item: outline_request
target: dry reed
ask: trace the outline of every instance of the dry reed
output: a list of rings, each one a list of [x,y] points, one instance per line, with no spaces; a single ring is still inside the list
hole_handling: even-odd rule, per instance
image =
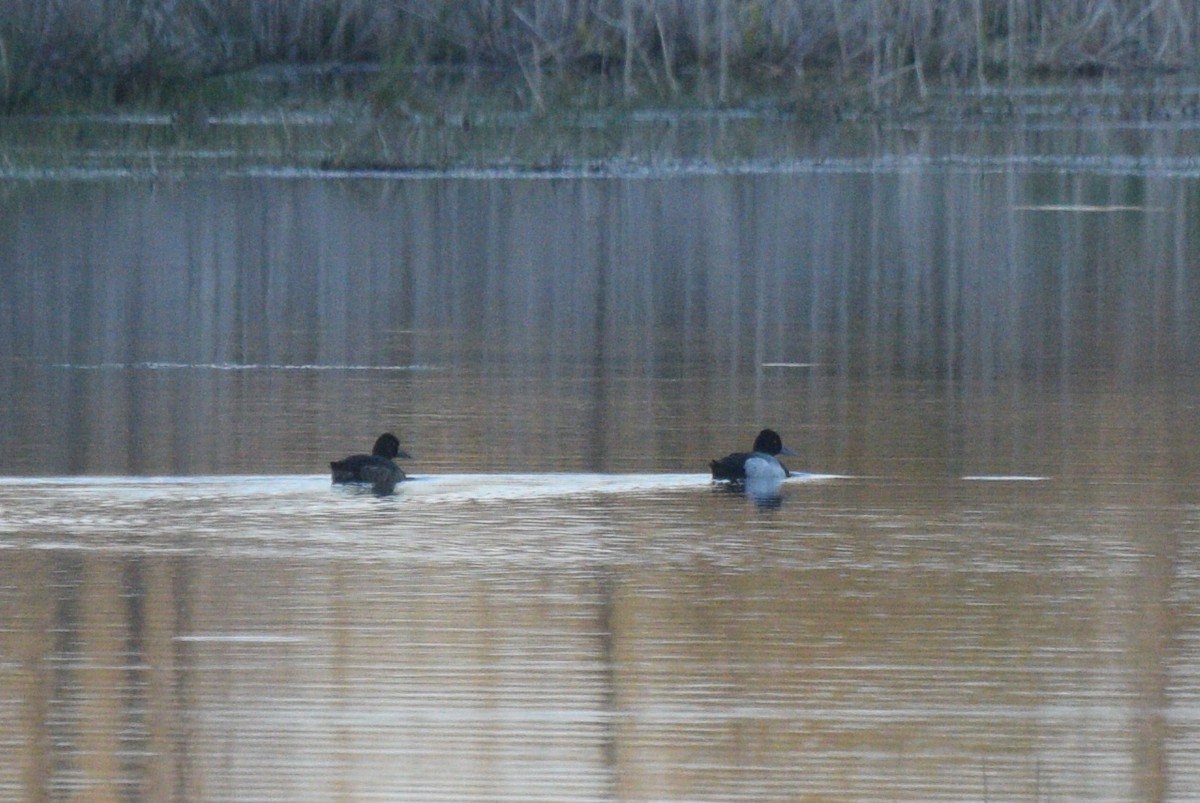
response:
[[[875,104],[901,94],[923,95],[934,78],[967,86],[1020,80],[1032,74],[1066,74],[1137,69],[1172,71],[1200,68],[1200,5],[1191,0],[663,0],[153,0],[0,0],[0,106],[11,109],[53,97],[87,97],[104,103],[151,99],[164,87],[192,84],[198,78],[270,64],[377,62],[402,70],[421,65],[457,64],[506,69],[522,75],[533,104],[544,104],[548,79],[590,73],[609,75],[627,99],[646,93],[678,95],[686,79],[717,103],[736,100],[731,76],[802,76],[813,70],[832,76],[833,84],[866,87]]]

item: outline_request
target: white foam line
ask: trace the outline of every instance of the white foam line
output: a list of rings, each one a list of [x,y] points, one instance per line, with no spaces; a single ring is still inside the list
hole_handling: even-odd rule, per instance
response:
[[[452,474],[414,477],[397,487],[397,494],[415,500],[442,501],[448,499],[522,499],[595,493],[614,494],[671,490],[702,487],[711,479],[705,474],[624,474],[543,473],[539,474]]]
[[[560,472],[556,473],[454,474],[412,475],[396,487],[394,498],[399,502],[436,503],[451,501],[542,499],[562,496],[639,494],[710,489],[714,483],[709,473],[643,473],[615,474]],[[309,496],[335,490],[355,491],[356,486],[331,486],[327,473],[306,475],[108,476],[13,477],[0,479],[0,487],[51,488],[69,488],[79,493],[92,494],[114,491],[127,495],[161,495],[179,492],[190,494],[214,493],[247,497]],[[784,482],[788,484],[816,483],[849,478],[843,475],[806,473],[795,473]]]
[[[800,472],[792,472],[791,476],[784,481],[787,482],[818,482],[835,480],[854,479],[861,479],[850,475]]]
[[[265,475],[253,474],[239,475],[233,474],[223,475],[96,475],[26,476],[0,477],[0,485],[40,485],[117,486],[169,485],[192,486],[210,484],[229,484],[244,485],[248,483],[265,484],[301,480],[328,479],[328,475]]]

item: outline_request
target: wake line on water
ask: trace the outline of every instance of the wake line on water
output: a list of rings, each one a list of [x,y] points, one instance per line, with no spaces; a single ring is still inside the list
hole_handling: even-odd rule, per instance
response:
[[[425,502],[518,500],[589,494],[629,494],[689,490],[707,490],[715,486],[708,473],[615,474],[565,473],[415,475],[398,485],[392,498],[402,502]],[[219,475],[197,476],[82,476],[6,478],[0,485],[33,489],[63,489],[93,496],[110,494],[128,499],[178,494],[219,498],[317,497],[331,491],[348,495],[369,494],[369,489],[353,486],[331,485],[328,475]],[[839,475],[819,474],[798,474],[786,480],[785,484],[817,482],[844,478]]]

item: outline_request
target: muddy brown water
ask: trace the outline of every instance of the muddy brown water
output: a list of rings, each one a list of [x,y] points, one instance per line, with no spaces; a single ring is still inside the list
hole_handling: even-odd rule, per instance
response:
[[[616,175],[262,175],[12,181],[0,203],[0,338],[0,794],[16,800],[1186,800],[1200,784],[1200,508],[1197,491],[1200,214],[1196,175],[1166,147],[1128,157],[1119,138],[1103,154],[1055,152],[948,155],[934,148],[767,169],[634,171]],[[711,486],[706,460],[741,448],[769,424],[799,453],[774,505]],[[366,448],[383,429],[400,434],[412,478],[388,498],[329,485],[327,461]]]

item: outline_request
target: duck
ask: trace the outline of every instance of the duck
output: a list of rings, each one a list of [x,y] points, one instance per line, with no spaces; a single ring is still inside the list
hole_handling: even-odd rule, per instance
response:
[[[751,452],[742,452],[734,453],[710,462],[713,479],[739,483],[750,481],[781,481],[790,475],[789,471],[777,458],[778,454],[796,456],[796,452],[784,446],[780,435],[772,429],[763,429],[757,436],[753,444]]]
[[[384,433],[377,438],[370,455],[360,454],[351,455],[341,460],[330,462],[333,484],[347,484],[358,483],[371,485],[376,494],[387,495],[393,492],[396,485],[407,477],[394,461],[397,458],[411,459],[412,455],[400,449],[398,437],[391,433]]]

